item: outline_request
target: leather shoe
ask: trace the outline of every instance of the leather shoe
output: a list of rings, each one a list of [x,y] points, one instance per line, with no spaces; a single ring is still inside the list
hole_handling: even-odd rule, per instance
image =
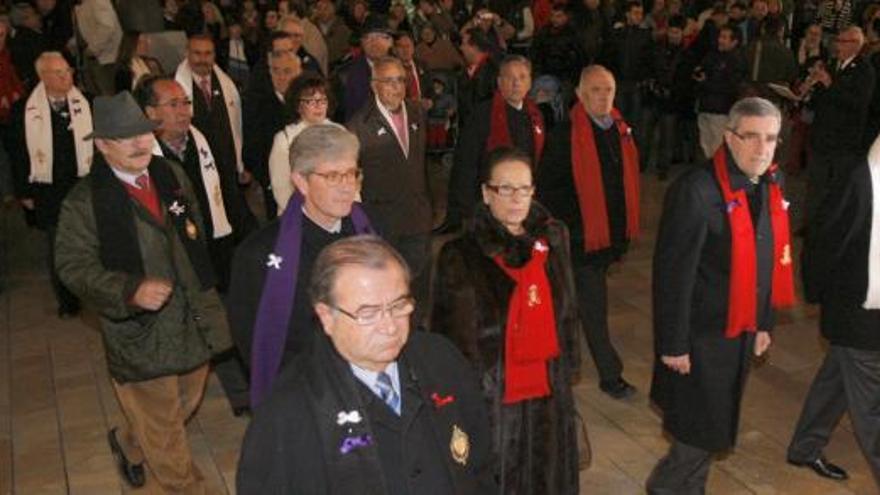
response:
[[[124,454],[120,445],[116,437],[117,428],[112,428],[108,434],[108,442],[119,467],[120,472],[129,485],[134,488],[142,487],[145,483],[145,473],[143,463],[137,464],[131,463]]]
[[[839,481],[843,481],[849,478],[848,473],[840,467],[827,461],[823,456],[821,456],[813,461],[805,462],[798,462],[789,460],[789,463],[801,467],[808,467],[821,477]]]
[[[599,386],[602,391],[613,398],[618,400],[627,398],[635,394],[636,388],[621,377],[616,378],[616,379],[608,381],[601,381]]]

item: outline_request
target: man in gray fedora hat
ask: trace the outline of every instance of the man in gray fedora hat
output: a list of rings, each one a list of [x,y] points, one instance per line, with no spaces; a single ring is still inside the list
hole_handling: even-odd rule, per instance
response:
[[[62,282],[98,312],[112,385],[127,422],[109,431],[109,444],[126,481],[135,488],[145,483],[143,463],[147,463],[161,493],[205,494],[206,490],[189,448],[184,424],[201,402],[211,356],[232,347],[224,311],[214,287],[214,276],[205,245],[205,231],[190,182],[179,166],[152,154],[154,123],[146,118],[128,91],[109,97],[97,97],[94,102],[94,130],[87,138],[93,138],[97,151],[90,174],[78,183],[63,202],[56,241],[56,261]]]

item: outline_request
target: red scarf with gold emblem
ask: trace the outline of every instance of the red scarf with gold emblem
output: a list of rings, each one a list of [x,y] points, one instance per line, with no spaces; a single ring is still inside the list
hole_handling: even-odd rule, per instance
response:
[[[585,252],[591,252],[611,246],[611,239],[602,173],[592,124],[582,104],[576,103],[570,113],[571,123],[571,156],[573,177],[577,193],[584,234]],[[613,109],[611,115],[620,136],[626,215],[626,238],[632,240],[637,238],[640,230],[639,221],[640,216],[639,203],[639,161],[638,152],[631,130],[617,109]]]
[[[721,189],[730,225],[731,235],[731,258],[728,315],[724,337],[736,339],[742,332],[757,332],[757,257],[754,230],[748,199],[744,190],[731,190],[727,165],[726,146],[720,146],[714,157],[714,172]],[[774,247],[771,300],[772,307],[779,308],[793,305],[795,301],[789,227],[788,204],[784,199],[781,189],[775,178],[778,168],[774,163],[768,171],[771,178],[769,189],[769,208]]]
[[[544,267],[549,254],[549,245],[545,239],[539,239],[534,243],[529,261],[521,267],[514,268],[507,265],[500,254],[493,257],[496,264],[517,283],[510,298],[505,333],[504,363],[505,377],[503,403],[509,404],[550,395],[548,372],[548,361],[559,356],[560,352],[556,331],[556,324],[551,287]]]
[[[508,125],[506,103],[500,92],[496,90],[493,99],[491,111],[490,133],[487,142],[486,151],[489,152],[502,146],[513,146]],[[545,132],[542,114],[540,110],[530,98],[526,97],[523,104],[530,121],[534,146],[533,169],[536,168],[541,159],[545,138]]]

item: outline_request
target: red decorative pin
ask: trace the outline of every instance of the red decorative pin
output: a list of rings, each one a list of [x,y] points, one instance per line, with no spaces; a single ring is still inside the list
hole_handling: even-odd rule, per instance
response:
[[[455,401],[455,399],[453,395],[442,396],[436,392],[434,392],[430,396],[434,404],[437,409],[441,408]]]

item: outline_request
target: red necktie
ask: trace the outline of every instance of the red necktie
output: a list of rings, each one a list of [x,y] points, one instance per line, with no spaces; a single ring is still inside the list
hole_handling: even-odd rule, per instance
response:
[[[145,192],[150,192],[150,180],[148,174],[142,174],[136,178],[135,182],[138,187]]]
[[[208,77],[203,77],[199,79],[199,86],[203,95],[208,106],[211,106],[212,93],[211,92],[211,79]]]

